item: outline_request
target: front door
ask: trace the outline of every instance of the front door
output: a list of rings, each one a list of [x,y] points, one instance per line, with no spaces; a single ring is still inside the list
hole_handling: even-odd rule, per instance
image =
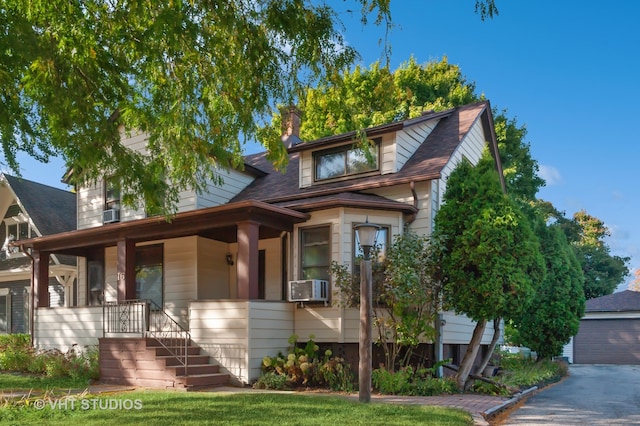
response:
[[[147,300],[152,301],[152,309],[162,309],[164,300],[163,271],[163,244],[156,244],[136,247],[136,299]]]

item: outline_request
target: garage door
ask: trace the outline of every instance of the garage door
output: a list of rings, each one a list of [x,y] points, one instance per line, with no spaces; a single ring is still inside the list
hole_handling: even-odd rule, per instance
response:
[[[580,324],[579,332],[574,338],[574,363],[583,364],[626,364],[631,365],[640,364],[640,319],[583,319]]]

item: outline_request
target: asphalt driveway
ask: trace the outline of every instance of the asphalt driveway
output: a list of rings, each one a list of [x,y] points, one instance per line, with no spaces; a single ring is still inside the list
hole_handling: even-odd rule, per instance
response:
[[[531,396],[500,425],[519,425],[640,425],[640,366],[598,365],[571,365],[570,376],[560,383],[541,390]]]

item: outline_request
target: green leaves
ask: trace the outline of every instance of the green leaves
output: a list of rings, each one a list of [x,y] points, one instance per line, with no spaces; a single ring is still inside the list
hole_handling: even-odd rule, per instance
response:
[[[123,184],[123,199],[135,205],[140,202],[139,196],[164,188],[168,193],[166,199],[169,204],[183,188],[203,189],[206,179],[219,180],[221,170],[241,163],[242,143],[256,134],[257,123],[272,113],[275,104],[290,104],[308,86],[324,80],[350,65],[356,57],[356,52],[343,41],[337,17],[331,8],[302,0],[284,0],[189,2],[166,0],[151,2],[109,2],[101,0],[55,2],[36,0],[30,2],[2,0],[0,10],[0,51],[4,53],[0,69],[3,92],[0,98],[0,140],[9,165],[17,172],[16,153],[25,151],[44,160],[53,153],[64,155],[74,183],[86,184],[108,175],[119,177]],[[150,138],[148,152],[144,156],[118,148],[120,129],[149,132]],[[390,18],[387,0],[355,0],[367,12]],[[264,141],[271,159],[284,167],[286,156],[278,137]],[[160,178],[171,184],[163,187]]]
[[[463,161],[449,177],[445,194],[445,203],[436,216],[435,238],[441,242],[436,254],[442,266],[442,280],[445,286],[444,298],[446,306],[477,321],[511,317],[528,305],[533,292],[534,281],[544,273],[536,240],[527,220],[511,199],[503,194],[495,171],[481,165],[474,167]]]

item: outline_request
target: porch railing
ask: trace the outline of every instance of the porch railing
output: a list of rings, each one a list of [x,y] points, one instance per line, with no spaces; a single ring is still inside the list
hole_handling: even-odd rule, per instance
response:
[[[138,335],[155,339],[170,355],[178,361],[180,366],[184,367],[185,375],[187,374],[188,360],[188,349],[191,339],[190,331],[188,331],[151,300],[128,300],[119,302],[104,302],[103,307],[103,314],[104,336],[108,333],[118,333]]]

